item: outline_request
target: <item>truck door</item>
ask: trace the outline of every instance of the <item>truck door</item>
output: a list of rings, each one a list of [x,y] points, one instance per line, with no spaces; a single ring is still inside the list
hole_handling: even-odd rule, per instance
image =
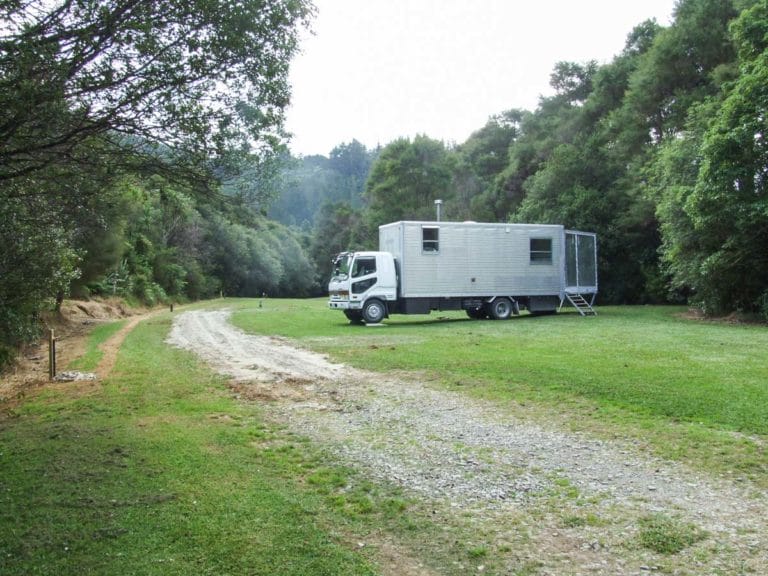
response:
[[[581,293],[593,293],[597,291],[597,262],[596,234],[576,231],[565,231],[566,248],[565,255],[565,269],[566,291]]]
[[[352,267],[351,276],[352,281],[351,286],[351,290],[352,294],[361,294],[367,291],[377,283],[377,269],[375,256],[358,256],[355,260]]]

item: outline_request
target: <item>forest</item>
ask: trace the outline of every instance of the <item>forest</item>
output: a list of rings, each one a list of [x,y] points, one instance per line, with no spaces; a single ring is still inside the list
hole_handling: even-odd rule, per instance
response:
[[[0,367],[11,360],[18,346],[37,337],[40,315],[68,297],[116,296],[148,304],[186,301],[217,296],[306,296],[323,294],[331,256],[340,250],[375,247],[377,226],[400,219],[434,219],[434,199],[444,200],[443,217],[449,220],[555,223],[599,234],[600,303],[687,303],[712,316],[737,312],[768,320],[768,144],[768,0],[678,0],[670,26],[646,20],[627,33],[624,49],[609,62],[558,62],[550,74],[551,96],[541,97],[537,109],[497,111],[464,142],[450,146],[425,134],[369,149],[356,140],[339,144],[325,156],[292,157],[282,121],[290,98],[287,70],[298,47],[299,31],[311,25],[314,10],[309,0],[247,0],[237,3],[124,0],[68,0],[56,2],[2,2],[0,16]]]

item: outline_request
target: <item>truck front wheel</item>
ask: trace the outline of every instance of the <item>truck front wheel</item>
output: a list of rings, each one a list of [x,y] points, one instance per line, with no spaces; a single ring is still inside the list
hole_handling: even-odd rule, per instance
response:
[[[368,324],[376,324],[381,322],[384,318],[386,314],[386,309],[384,304],[380,300],[372,299],[365,303],[362,312],[363,320]]]
[[[474,319],[483,319],[487,317],[487,313],[482,306],[477,308],[470,308],[465,310],[469,318]]]
[[[496,320],[506,320],[512,315],[512,302],[507,298],[498,298],[489,304],[488,304],[490,316]]]
[[[363,320],[361,312],[357,310],[344,310],[344,313],[348,320],[353,324],[361,324]]]

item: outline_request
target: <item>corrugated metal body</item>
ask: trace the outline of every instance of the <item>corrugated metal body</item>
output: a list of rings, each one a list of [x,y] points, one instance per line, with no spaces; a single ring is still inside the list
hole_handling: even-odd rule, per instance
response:
[[[393,254],[398,264],[400,277],[401,297],[407,298],[420,297],[560,295],[563,278],[563,227],[558,225],[504,224],[436,222],[397,222],[379,227],[379,249]],[[532,262],[531,238],[551,240],[551,261]],[[437,251],[425,250],[425,238],[432,239],[435,232],[423,233],[424,228],[437,228]]]

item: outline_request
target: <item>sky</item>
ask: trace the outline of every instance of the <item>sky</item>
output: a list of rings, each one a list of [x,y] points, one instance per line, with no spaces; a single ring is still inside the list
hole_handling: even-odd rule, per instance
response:
[[[651,17],[664,26],[671,22],[675,0],[313,0],[318,11],[309,32],[302,35],[301,52],[291,64],[292,103],[287,112],[287,128],[293,135],[290,147],[294,155],[328,154],[336,146],[356,139],[370,149],[397,139],[422,134],[449,144],[461,144],[493,115],[512,108],[535,110],[540,97],[552,94],[548,79],[557,61],[609,63],[623,48],[627,36],[636,25]]]

